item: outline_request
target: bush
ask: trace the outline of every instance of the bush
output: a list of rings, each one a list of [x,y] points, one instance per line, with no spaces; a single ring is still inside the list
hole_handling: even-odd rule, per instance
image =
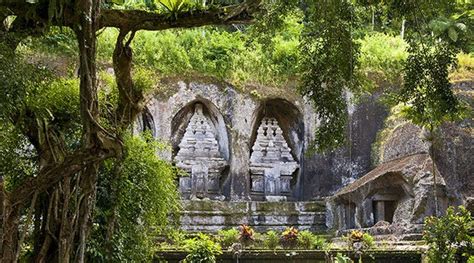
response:
[[[349,257],[340,253],[337,253],[336,257],[335,258],[335,262],[338,263],[349,263],[353,262]]]
[[[254,231],[251,227],[244,224],[240,226],[242,227],[241,228],[239,238],[239,239],[243,246],[244,245],[248,245],[254,241],[255,241],[255,237],[254,236],[255,232]]]
[[[461,53],[457,55],[457,66],[453,72],[452,71],[449,78],[453,81],[461,81],[470,80],[474,78],[474,54],[470,53],[469,54],[463,53]]]
[[[186,263],[216,263],[216,256],[222,254],[222,250],[220,245],[216,242],[212,241],[210,237],[206,235],[201,233],[197,238],[189,239],[185,241],[185,249],[190,252],[186,257],[184,261]]]
[[[425,229],[423,235],[424,240],[428,243],[429,247],[428,254],[429,261],[434,263],[441,262],[465,262],[470,256],[474,254],[473,237],[469,234],[472,230],[474,222],[469,211],[461,205],[456,211],[452,206],[448,208],[445,216],[439,217],[429,217],[425,219]]]
[[[288,227],[290,228],[287,228],[282,232],[281,239],[282,246],[286,248],[292,248],[296,246],[298,239],[298,231],[297,229],[293,227]]]
[[[298,244],[299,247],[305,249],[322,249],[324,246],[325,240],[322,238],[315,235],[309,231],[305,230],[300,232],[297,238]]]
[[[265,247],[269,249],[276,249],[280,241],[280,239],[278,235],[275,231],[269,230],[265,235],[264,240],[263,242]]]
[[[398,77],[402,71],[408,55],[407,49],[408,45],[400,36],[392,36],[382,33],[375,33],[367,36],[359,41],[361,45],[360,50],[360,63],[361,69],[365,72],[377,72],[382,73],[384,77],[392,80]]]
[[[375,242],[374,241],[374,237],[367,233],[365,233],[359,230],[355,230],[351,231],[346,238],[346,239],[348,243],[349,247],[358,250],[363,249],[367,249],[373,247]]]
[[[217,233],[220,244],[224,247],[229,247],[233,245],[231,244],[238,243],[239,239],[239,232],[237,229],[233,228],[232,229],[226,230],[219,230]]]

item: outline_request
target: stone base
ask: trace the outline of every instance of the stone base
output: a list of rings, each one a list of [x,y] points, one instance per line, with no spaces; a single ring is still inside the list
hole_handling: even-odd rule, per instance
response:
[[[278,202],[287,201],[287,197],[285,196],[267,196],[265,197],[266,201],[271,202]]]
[[[180,219],[181,229],[190,232],[217,232],[218,230],[238,227],[242,224],[246,224],[251,226],[258,232],[265,232],[269,230],[283,231],[286,227],[294,226],[301,230],[307,229],[316,232],[323,232],[327,230],[326,223],[326,209],[324,203],[320,201],[302,202],[270,202],[248,201],[225,201],[203,200],[182,200],[183,210]]]

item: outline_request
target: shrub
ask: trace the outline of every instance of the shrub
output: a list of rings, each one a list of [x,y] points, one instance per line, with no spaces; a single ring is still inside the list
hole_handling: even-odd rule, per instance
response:
[[[359,230],[353,230],[346,238],[350,247],[355,249],[357,250],[362,249],[366,249],[370,248],[374,246],[374,238],[369,234]]]
[[[241,226],[239,238],[240,242],[244,245],[247,245],[255,240],[254,234],[254,230],[249,226],[244,224]]]
[[[282,232],[281,239],[282,246],[286,248],[291,248],[296,246],[298,238],[298,231],[297,229],[293,227],[288,227],[290,228],[287,228]]]
[[[269,249],[276,249],[277,245],[278,246],[280,239],[278,235],[275,231],[270,230],[265,234],[264,241],[264,246]]]
[[[224,230],[219,230],[217,233],[220,244],[224,247],[229,247],[233,245],[231,244],[238,243],[239,239],[239,232],[237,229],[233,228],[232,229]]]
[[[452,81],[456,81],[471,80],[474,76],[474,54],[470,53],[466,54],[467,53],[461,53],[457,55],[457,66],[454,71],[450,73],[450,78]]]
[[[340,253],[337,253],[336,257],[335,258],[335,262],[338,263],[349,263],[353,262],[349,257]]]
[[[300,232],[297,238],[298,244],[298,246],[304,249],[322,249],[324,246],[325,240],[322,238],[315,235],[309,231],[305,230]]]
[[[383,74],[387,78],[392,80],[400,75],[403,69],[406,60],[408,56],[407,47],[408,49],[408,45],[400,36],[392,36],[382,33],[375,33],[367,36],[360,40],[361,47],[360,48],[360,65],[363,71],[368,72],[378,72]]]
[[[364,245],[365,248],[371,248],[374,246],[375,240],[374,242],[374,237],[371,235],[367,233],[364,233],[362,237],[362,241]]]
[[[190,252],[186,257],[184,261],[186,263],[216,263],[216,256],[222,254],[222,250],[220,245],[216,242],[212,241],[210,237],[206,235],[201,233],[196,238],[185,240],[185,249]]]
[[[425,227],[423,237],[429,246],[428,255],[430,262],[462,262],[468,259],[470,255],[474,254],[473,239],[469,232],[470,232],[473,226],[473,220],[469,211],[462,206],[455,210],[452,206],[448,208],[445,216],[439,217],[429,217],[425,219]]]

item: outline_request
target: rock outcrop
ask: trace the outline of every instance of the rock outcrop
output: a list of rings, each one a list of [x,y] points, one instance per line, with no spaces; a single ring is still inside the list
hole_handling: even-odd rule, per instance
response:
[[[422,129],[388,111],[379,100],[380,94],[361,97],[356,104],[349,103],[348,144],[330,153],[320,154],[309,151],[319,124],[312,105],[302,98],[288,90],[254,96],[252,92],[242,92],[229,84],[207,78],[202,80],[198,78],[190,81],[178,81],[169,83],[169,97],[157,96],[151,100],[137,124],[136,131],[150,130],[154,136],[170,144],[170,150],[158,153],[164,158],[173,162],[187,174],[179,179],[183,198],[214,199],[188,202],[209,202],[232,208],[232,202],[258,202],[278,201],[274,205],[325,199],[334,196],[327,204],[327,226],[339,229],[359,227],[375,227],[374,233],[396,233],[419,231],[419,225],[425,216],[434,213],[433,189],[436,184],[440,210],[449,205],[464,204],[472,208],[474,193],[472,131],[472,121],[444,124],[435,140],[433,149],[430,142],[424,140],[425,134]],[[466,98],[472,102],[472,82],[462,86]],[[265,217],[260,214],[248,222],[257,225],[262,223]],[[191,221],[183,221],[185,229],[195,229]],[[432,167],[433,162],[438,179],[435,185],[433,180]],[[199,219],[200,212],[192,208],[189,213]],[[290,216],[286,221],[278,221],[280,226],[293,222]],[[435,156],[428,156],[432,148]]]

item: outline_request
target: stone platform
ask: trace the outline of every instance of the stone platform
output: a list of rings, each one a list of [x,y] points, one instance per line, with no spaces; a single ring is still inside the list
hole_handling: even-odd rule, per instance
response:
[[[274,202],[252,201],[224,201],[202,200],[182,200],[183,208],[180,220],[182,230],[193,232],[215,232],[222,229],[227,229],[244,224],[252,226],[256,231],[261,233],[270,230],[283,231],[286,227],[293,226],[301,230],[307,229],[316,232],[323,232],[327,229],[325,216],[326,212],[326,208],[324,202],[320,201],[300,202]]]

